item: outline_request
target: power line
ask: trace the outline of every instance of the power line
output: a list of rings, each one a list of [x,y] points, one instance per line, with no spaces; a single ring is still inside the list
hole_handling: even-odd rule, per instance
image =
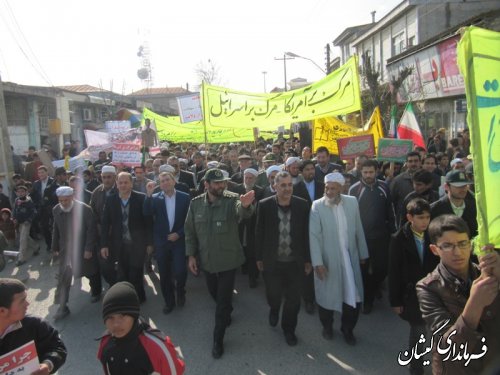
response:
[[[32,50],[27,40],[19,26],[10,6],[6,0],[5,2],[14,21],[17,26],[19,32],[22,36],[26,44],[30,50],[39,67],[37,68],[22,46],[6,19],[3,16],[2,12],[0,14],[9,32],[20,50],[25,57],[36,72],[48,85],[54,87],[50,79],[43,69],[41,65]]]

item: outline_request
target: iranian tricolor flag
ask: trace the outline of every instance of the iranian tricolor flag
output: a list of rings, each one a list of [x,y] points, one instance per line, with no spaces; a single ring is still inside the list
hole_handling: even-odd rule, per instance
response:
[[[403,139],[411,139],[415,146],[426,148],[425,142],[421,132],[411,103],[408,103],[397,127],[398,138]]]

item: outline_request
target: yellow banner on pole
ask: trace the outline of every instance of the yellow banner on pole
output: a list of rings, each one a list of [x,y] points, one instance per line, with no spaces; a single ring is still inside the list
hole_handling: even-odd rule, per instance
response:
[[[313,121],[313,150],[316,151],[319,147],[323,146],[327,148],[331,154],[338,155],[337,139],[355,136],[372,134],[374,139],[375,150],[377,151],[379,139],[384,137],[381,115],[378,107],[376,107],[373,112],[368,121],[363,128],[357,128],[345,123],[337,118],[333,117],[318,119]]]
[[[331,73],[323,79],[309,86],[291,91],[268,94],[260,94],[235,91],[227,88],[208,85],[203,85],[202,96],[204,117],[207,127],[246,128],[257,127],[261,130],[274,130],[277,126],[354,112],[361,109],[360,89],[357,57],[353,56],[343,66]]]
[[[187,123],[181,123],[179,116],[162,116],[144,107],[143,116],[144,119],[149,119],[155,123],[159,140],[167,140],[171,142],[178,143],[184,142],[201,143],[205,142],[204,126],[202,121]],[[207,127],[207,137],[208,143],[248,142],[254,142],[254,129],[242,129],[220,128]],[[272,136],[268,133],[262,133],[263,137]]]
[[[479,238],[479,244],[493,243],[496,247],[500,247],[500,201],[498,197],[498,186],[500,186],[500,81],[499,75],[500,69],[500,33],[475,27],[466,27],[463,32],[462,37],[457,47],[459,67],[465,81],[468,112],[467,120],[471,137],[471,151],[473,156],[475,189]]]

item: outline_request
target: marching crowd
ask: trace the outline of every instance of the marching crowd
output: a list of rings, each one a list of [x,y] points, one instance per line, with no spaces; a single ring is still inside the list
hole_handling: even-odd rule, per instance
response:
[[[204,147],[190,144],[170,145],[133,168],[112,164],[104,150],[95,162],[70,174],[64,167],[55,169],[53,178],[34,152],[24,174],[14,174],[15,197],[7,197],[0,192],[0,240],[5,248],[19,248],[16,266],[21,267],[27,262],[32,247],[35,256],[40,251],[34,239],[43,238],[47,249],[58,262],[58,275],[54,303],[59,306],[54,319],[62,320],[70,313],[68,302],[73,277],[88,277],[91,291],[90,302],[100,302],[104,286],[103,319],[109,334],[102,338],[98,355],[106,374],[181,373],[185,370],[168,337],[148,326],[140,317],[140,304],[145,303],[144,273],[153,272],[153,261],[159,274],[164,315],[183,307],[188,297],[187,272],[204,274],[208,291],[215,303],[212,356],[219,359],[224,353],[224,334],[231,321],[233,290],[238,269],[248,275],[249,288],[256,288],[262,277],[269,309],[269,326],[281,326],[286,344],[297,345],[296,329],[301,301],[310,315],[317,310],[324,340],[332,340],[334,311],[341,313],[341,331],[347,345],[356,345],[355,327],[360,313],[370,314],[386,288],[392,310],[409,323],[409,348],[418,346],[420,337],[440,330],[445,339],[458,345],[467,342],[470,352],[480,352],[486,338],[487,353],[464,367],[464,361],[445,361],[435,348],[432,363],[434,373],[477,373],[498,366],[500,347],[500,255],[491,245],[481,244],[488,254],[478,260],[471,250],[478,230],[472,168],[467,130],[446,144],[442,128],[430,137],[427,151],[419,148],[407,154],[405,163],[382,163],[361,154],[354,160],[334,160],[327,148],[301,147],[298,139]],[[14,279],[0,279],[0,355],[9,352],[34,334],[41,362],[39,374],[55,372],[65,361],[66,350],[55,329],[45,322],[26,315],[26,286]],[[423,374],[423,358],[408,361],[411,374]]]

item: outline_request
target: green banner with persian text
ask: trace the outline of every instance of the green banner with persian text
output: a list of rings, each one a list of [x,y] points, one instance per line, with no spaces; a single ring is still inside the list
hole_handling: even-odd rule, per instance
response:
[[[208,127],[237,128],[250,128],[257,127],[261,130],[274,130],[277,126],[316,119],[351,113],[361,109],[360,89],[357,57],[353,56],[343,66],[331,73],[323,79],[306,87],[286,92],[263,94],[240,92],[221,87],[204,84],[202,91],[202,98],[204,118]]]
[[[500,199],[498,199],[498,188],[500,184],[500,33],[475,27],[463,28],[462,37],[458,45],[458,64],[465,81],[468,112],[468,121],[471,137],[471,151],[473,156],[474,168],[475,192],[478,216],[479,243],[483,245],[487,243],[493,243],[496,247],[500,247]]]

